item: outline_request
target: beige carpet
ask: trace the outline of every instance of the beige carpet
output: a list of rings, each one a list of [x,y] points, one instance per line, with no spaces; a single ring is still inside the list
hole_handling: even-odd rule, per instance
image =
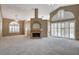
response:
[[[4,37],[1,39],[0,40],[0,55],[65,55],[63,54],[69,55],[74,54],[72,55],[79,54],[79,41],[66,39],[60,38],[55,38],[51,37],[39,39],[30,39],[25,36],[21,35],[17,36],[12,36]]]

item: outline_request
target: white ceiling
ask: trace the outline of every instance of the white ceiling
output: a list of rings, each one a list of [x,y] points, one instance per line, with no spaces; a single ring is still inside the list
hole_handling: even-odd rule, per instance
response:
[[[30,18],[34,18],[34,8],[38,8],[39,10],[39,18],[48,19],[49,19],[49,13],[57,8],[61,6],[66,6],[70,4],[54,4],[50,5],[46,4],[5,4],[1,5],[2,7],[2,13],[3,17],[13,19],[17,19],[18,21],[18,19],[22,20],[26,19],[24,20],[29,20]]]

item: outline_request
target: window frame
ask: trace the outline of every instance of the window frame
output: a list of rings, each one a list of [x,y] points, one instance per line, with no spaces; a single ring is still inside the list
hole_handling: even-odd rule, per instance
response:
[[[70,38],[74,38],[75,40],[75,20],[68,20],[70,21],[66,21],[60,22],[62,21],[50,23],[54,26],[50,26],[53,27],[52,30],[55,30],[53,35],[51,35],[57,37]],[[69,36],[72,34],[70,34],[71,30],[70,32],[71,28],[74,32],[73,35],[72,33],[73,37]],[[69,25],[72,23],[74,23],[73,26],[73,28]],[[54,27],[56,26],[52,24],[57,24],[57,28],[55,29]],[[64,29],[64,34],[62,34],[62,29]],[[55,31],[57,30],[57,35],[55,35]],[[62,27],[63,25],[64,27],[65,28]],[[60,36],[59,34],[60,31]],[[59,24],[60,24],[60,25],[59,26]],[[51,33],[52,33],[52,32],[51,31]]]
[[[9,33],[16,33],[20,32],[20,27],[18,22],[13,22],[15,21],[9,23]]]

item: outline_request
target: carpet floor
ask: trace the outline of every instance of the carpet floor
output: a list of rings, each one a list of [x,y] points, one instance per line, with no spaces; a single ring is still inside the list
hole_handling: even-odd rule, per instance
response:
[[[4,37],[0,39],[0,55],[78,55],[79,53],[79,41],[75,40],[71,40],[63,38],[58,38],[50,37],[38,39],[32,39],[25,37],[27,36],[21,35],[17,35],[19,36],[10,36]]]

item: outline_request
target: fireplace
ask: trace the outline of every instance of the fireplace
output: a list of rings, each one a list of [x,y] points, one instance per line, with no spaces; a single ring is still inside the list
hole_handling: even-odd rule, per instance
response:
[[[40,37],[40,33],[32,33],[32,37]]]
[[[43,18],[39,18],[38,13],[38,8],[35,8],[35,13],[34,11],[35,17],[33,18],[31,18],[30,25],[30,29],[31,27],[30,32],[30,38],[42,38],[44,35],[44,38],[47,34],[47,30],[46,32],[47,28],[47,21],[43,20],[41,19]]]

